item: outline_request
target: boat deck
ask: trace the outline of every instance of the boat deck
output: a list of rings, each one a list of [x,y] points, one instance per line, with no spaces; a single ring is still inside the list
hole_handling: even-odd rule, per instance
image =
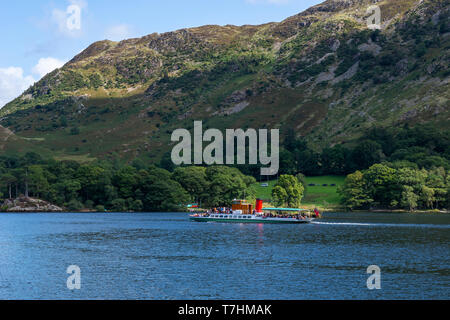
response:
[[[286,224],[304,224],[309,223],[315,219],[308,218],[294,218],[272,217],[268,217],[257,215],[251,215],[219,214],[212,214],[208,216],[196,215],[190,216],[190,220],[198,222],[210,222],[233,223],[263,223]]]

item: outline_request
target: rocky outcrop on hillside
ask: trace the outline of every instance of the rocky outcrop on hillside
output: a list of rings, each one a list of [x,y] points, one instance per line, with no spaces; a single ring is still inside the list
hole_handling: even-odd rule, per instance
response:
[[[64,210],[57,206],[45,201],[38,199],[26,197],[20,197],[16,199],[10,199],[6,200],[1,207],[2,211],[11,212],[61,212]]]

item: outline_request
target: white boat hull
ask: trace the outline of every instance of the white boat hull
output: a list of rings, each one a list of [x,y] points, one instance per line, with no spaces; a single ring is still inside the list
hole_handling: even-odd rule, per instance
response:
[[[240,215],[212,214],[214,215],[206,216],[196,215],[190,216],[190,220],[198,222],[209,222],[232,223],[254,223],[258,224],[262,223],[267,224],[304,224],[312,222],[315,219],[309,218],[288,218],[266,217],[255,215]]]

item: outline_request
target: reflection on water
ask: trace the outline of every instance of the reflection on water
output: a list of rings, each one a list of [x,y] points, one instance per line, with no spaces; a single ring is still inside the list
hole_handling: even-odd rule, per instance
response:
[[[186,214],[28,214],[22,215],[0,214],[0,298],[5,299],[411,299],[450,299],[450,215],[371,214],[327,214],[324,219],[309,225],[284,225],[195,223],[188,220]],[[66,286],[66,270],[69,265],[80,265],[82,277],[82,288],[78,291],[69,291]],[[369,291],[366,286],[368,265],[379,265],[382,272],[382,290]]]

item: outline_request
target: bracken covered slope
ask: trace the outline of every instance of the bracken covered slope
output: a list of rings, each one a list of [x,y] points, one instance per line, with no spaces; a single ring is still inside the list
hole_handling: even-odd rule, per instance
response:
[[[126,160],[142,157],[156,161],[170,149],[170,135],[175,128],[193,128],[193,120],[203,120],[205,128],[282,128],[294,128],[298,134],[306,137],[311,146],[318,149],[339,143],[349,143],[373,126],[419,125],[428,121],[443,128],[449,124],[449,42],[450,36],[449,1],[439,0],[329,0],[283,21],[256,26],[204,26],[118,42],[102,41],[93,44],[61,68],[49,74],[0,110],[0,151],[14,153],[33,150],[59,158],[85,161],[96,158],[119,157]],[[367,8],[375,3],[381,8],[382,30],[367,29]]]

